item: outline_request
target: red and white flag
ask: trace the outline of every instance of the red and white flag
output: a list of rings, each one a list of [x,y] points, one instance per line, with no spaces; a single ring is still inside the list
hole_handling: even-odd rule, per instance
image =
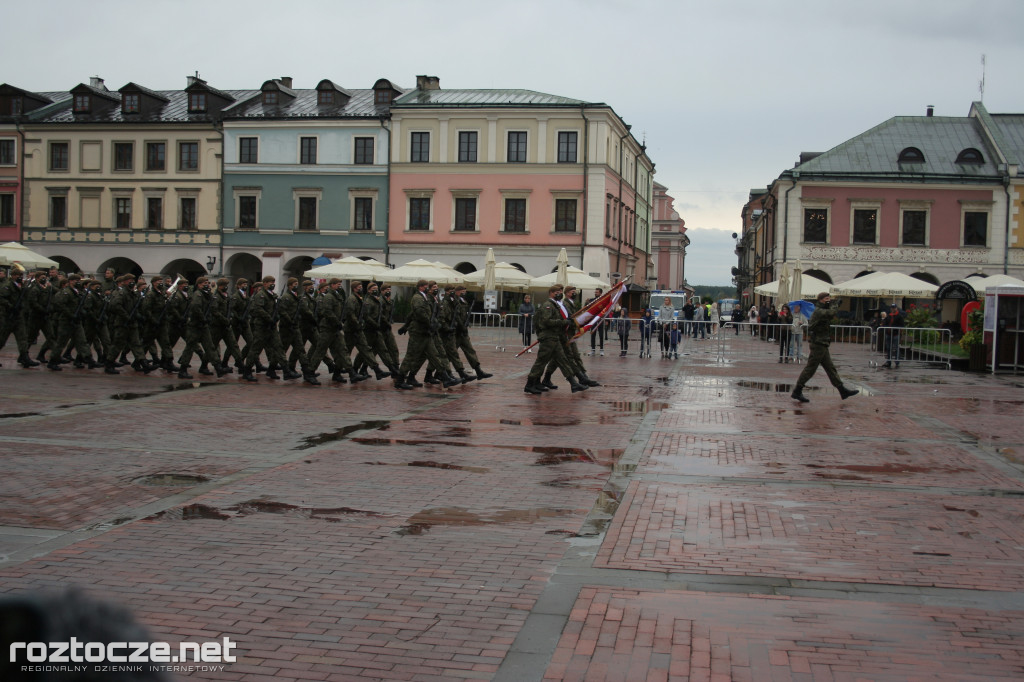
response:
[[[625,290],[627,280],[623,280],[615,285],[607,292],[603,294],[589,305],[575,314],[574,319],[579,326],[577,337],[594,328],[602,322],[614,308]]]

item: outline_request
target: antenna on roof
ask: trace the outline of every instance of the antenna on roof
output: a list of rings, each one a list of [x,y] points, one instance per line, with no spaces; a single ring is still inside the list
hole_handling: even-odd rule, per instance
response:
[[[986,54],[981,54],[982,76],[979,82],[979,89],[981,101],[983,102],[985,86]]]

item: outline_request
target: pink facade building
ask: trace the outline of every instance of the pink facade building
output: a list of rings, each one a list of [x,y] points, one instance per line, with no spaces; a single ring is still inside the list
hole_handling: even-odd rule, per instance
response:
[[[552,272],[558,252],[565,247],[572,264],[605,281],[630,275],[636,283],[645,284],[649,270],[652,177],[654,169],[644,147],[629,133],[629,128],[609,106],[524,90],[443,90],[435,77],[419,76],[416,89],[400,97],[391,105],[388,260],[397,265],[419,258],[443,262],[467,273],[482,268],[488,246],[494,248],[498,260],[510,262],[535,276]]]
[[[651,289],[682,289],[685,283],[685,264],[686,248],[690,243],[686,233],[685,222],[673,208],[674,198],[669,195],[667,187],[655,182],[654,189],[652,229],[652,257],[655,267],[650,279]]]

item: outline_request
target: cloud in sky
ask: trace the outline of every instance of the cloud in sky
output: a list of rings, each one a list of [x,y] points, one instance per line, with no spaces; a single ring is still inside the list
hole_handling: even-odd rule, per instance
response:
[[[439,76],[442,88],[522,88],[610,104],[647,146],[659,182],[668,188],[689,230],[736,232],[749,189],[766,187],[804,151],[825,151],[896,115],[921,115],[932,104],[937,115],[965,116],[979,95],[982,53],[987,56],[985,104],[994,113],[1024,113],[1024,89],[1020,89],[1020,64],[1024,63],[1024,3],[1019,0],[859,0],[855,2],[723,0],[524,0],[482,3],[475,0],[389,0],[374,2],[343,0],[138,2],[123,0],[40,0],[5,7],[5,23],[13,28],[0,46],[7,83],[33,90],[66,90],[99,74],[113,90],[131,81],[156,89],[181,88],[196,70],[217,89],[250,89],[273,77],[290,76],[304,89],[327,77],[344,87],[368,88],[380,77],[411,88],[418,74]],[[731,244],[725,251],[706,253],[698,265],[691,246],[688,269],[700,270],[711,259],[734,265]]]

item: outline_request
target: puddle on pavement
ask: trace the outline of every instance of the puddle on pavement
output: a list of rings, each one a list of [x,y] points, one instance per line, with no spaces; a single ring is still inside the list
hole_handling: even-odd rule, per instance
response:
[[[420,461],[391,463],[385,462],[364,462],[368,465],[391,466],[406,466],[432,468],[447,470],[465,471],[475,473],[488,473],[490,469],[482,467],[467,466],[441,462],[431,461]]]
[[[790,393],[794,390],[795,384],[763,382],[747,381],[737,381],[737,385],[743,388],[751,388],[768,392],[785,393]],[[817,391],[818,387],[807,386],[803,387],[805,391]]]
[[[88,527],[89,530],[104,530],[125,524],[133,520],[133,517],[120,517],[109,521],[101,522]]]
[[[624,401],[606,402],[602,403],[619,412],[644,415],[652,411],[661,411],[669,408],[672,404],[668,402],[650,399],[639,401]]]
[[[204,384],[197,382],[185,383],[167,385],[156,391],[140,393],[133,392],[117,393],[110,395],[108,399],[115,400],[122,400],[122,401],[139,399],[158,395],[170,392],[203,388],[213,384]]]
[[[11,418],[18,418],[34,416],[40,416],[42,413],[32,412],[25,412],[21,413],[0,414],[0,419]]]
[[[331,432],[327,432],[303,438],[303,444],[292,448],[294,450],[302,450],[311,448],[325,443],[337,441],[345,438],[351,433],[364,430],[387,430],[390,426],[390,422],[385,420],[370,420],[346,426]],[[362,442],[360,438],[355,440]]]
[[[838,473],[816,472],[814,477],[831,480],[869,480],[872,475],[909,475],[935,473],[949,474],[966,473],[972,472],[972,469],[957,467],[927,467],[893,463],[887,463],[879,465],[826,465],[812,464],[804,465],[811,469],[842,470],[850,473]]]
[[[191,486],[208,481],[208,478],[200,475],[188,474],[164,473],[148,475],[131,480],[133,483],[150,486],[170,486],[174,487],[187,486]]]
[[[549,466],[572,462],[585,462],[609,466],[614,466],[616,461],[621,457],[625,450],[621,448],[598,449],[582,448],[569,448],[554,446],[531,446],[499,445],[503,449],[540,453],[534,464],[538,466]],[[361,444],[377,446],[406,445],[417,445],[467,447],[467,443],[394,438],[367,438],[359,437],[352,440]]]
[[[401,536],[421,535],[435,526],[479,526],[514,523],[531,523],[545,519],[564,517],[575,513],[572,509],[539,508],[520,510],[500,510],[478,513],[459,507],[449,507],[445,508],[434,508],[423,510],[410,517],[407,524],[395,530],[393,534]]]
[[[345,507],[327,508],[304,507],[271,500],[253,499],[221,509],[201,504],[192,504],[159,512],[146,518],[148,520],[166,519],[175,520],[193,520],[202,519],[225,520],[261,513],[280,514],[305,519],[339,522],[342,515],[359,515],[377,517],[383,516],[376,512]]]

